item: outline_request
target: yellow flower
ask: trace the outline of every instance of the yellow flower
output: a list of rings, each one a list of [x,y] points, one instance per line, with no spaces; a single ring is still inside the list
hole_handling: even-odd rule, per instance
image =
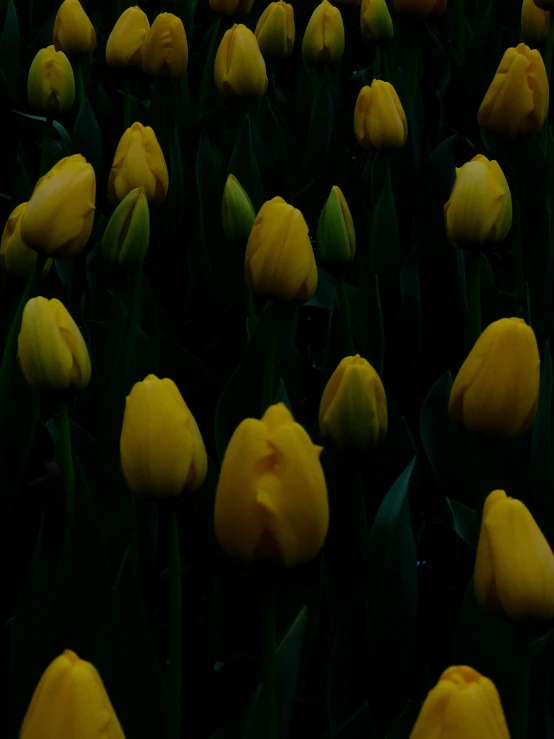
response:
[[[210,8],[215,11],[227,16],[232,15],[245,15],[249,13],[255,0],[209,0]]]
[[[53,32],[53,42],[56,49],[69,55],[74,54],[85,54],[93,51],[96,45],[96,33],[79,0],[64,0],[58,10],[55,20]]]
[[[259,97],[265,93],[268,83],[265,63],[255,36],[245,25],[235,24],[224,35],[217,52],[214,65],[214,78],[217,89],[224,98]]]
[[[530,134],[538,132],[542,127],[548,113],[549,101],[549,84],[543,60],[539,51],[535,49],[531,50],[524,44],[520,44],[515,48],[510,48],[506,50],[491,84],[480,107],[478,114],[478,122],[482,127],[511,138],[521,134]]]
[[[447,0],[393,0],[394,9],[397,13],[411,16],[422,17],[427,17],[431,15],[437,16],[442,14],[446,8]]]
[[[493,682],[468,666],[453,666],[444,671],[438,683],[428,694],[409,739],[438,739],[443,736],[452,739],[510,739],[505,717],[497,690]]]
[[[34,270],[38,253],[29,247],[21,237],[21,220],[28,204],[22,203],[14,209],[9,218],[3,231],[0,246],[0,266],[5,273],[26,281]],[[49,258],[43,270],[44,276],[49,270],[52,262]]]
[[[457,374],[450,394],[449,411],[451,419],[468,430],[488,436],[514,437],[525,433],[532,425],[537,411],[540,379],[540,361],[536,339],[532,328],[519,318],[503,318],[489,325],[479,338]]]
[[[318,223],[316,244],[318,259],[323,266],[332,268],[345,266],[351,262],[354,257],[356,249],[356,238],[354,226],[350,210],[341,190],[338,186],[333,186],[330,194],[320,215]]]
[[[135,188],[122,200],[113,213],[106,227],[102,241],[101,250],[103,257],[110,263],[117,266],[125,271],[132,271],[142,264],[148,250],[150,233],[150,223],[148,203],[143,188]]]
[[[179,496],[183,490],[197,490],[203,482],[207,471],[207,457],[205,447],[196,422],[174,382],[167,378],[161,379],[149,374],[144,381],[136,383],[127,397],[120,443],[121,466],[129,489],[136,495],[167,497]]]
[[[52,169],[37,182],[22,219],[21,228],[21,235],[26,244],[37,251],[52,257],[69,257],[79,253],[88,241],[93,227],[95,207],[96,181],[93,167],[79,153],[56,162]]]
[[[344,358],[339,364],[328,382],[322,395],[319,412],[319,421],[320,431],[323,437],[330,437],[341,448],[369,449],[373,447],[386,436],[388,420],[386,395],[380,377],[368,361],[357,355]]]
[[[248,195],[234,176],[230,174],[227,179],[224,190],[222,202],[222,222],[225,235],[229,239],[246,243],[250,234],[256,215],[250,199]]]
[[[267,560],[279,562],[288,567],[310,562],[320,551],[327,533],[329,518],[326,484],[319,458],[321,448],[314,445],[304,428],[295,422],[291,414],[283,404],[277,404],[268,409],[261,420],[249,418],[243,421],[235,431],[228,445],[221,468],[215,503],[215,530],[218,541],[228,555],[248,563]]]
[[[121,200],[135,188],[143,188],[148,201],[160,203],[166,198],[169,182],[169,178],[165,159],[152,127],[143,127],[141,123],[135,122],[124,133],[118,145],[108,180],[108,195],[113,200]]]
[[[471,161],[456,169],[456,179],[449,200],[444,206],[446,228],[449,240],[455,245],[480,244],[487,242],[497,243],[503,241],[509,233],[512,220],[512,204],[510,190],[504,174],[496,161],[490,161],[482,155],[477,155]]]
[[[18,739],[126,739],[99,674],[92,664],[80,659],[73,651],[67,650],[55,659],[44,672],[32,698],[20,731]]]
[[[134,6],[126,9],[121,15],[114,26],[107,41],[106,50],[106,63],[111,67],[125,68],[142,66],[141,49],[144,41],[150,29],[150,25],[147,16],[141,8]]]
[[[312,246],[309,238],[307,225],[301,212],[285,202],[281,197],[275,197],[263,205],[256,218],[248,240],[245,259],[245,280],[253,292],[284,301],[292,301],[305,302],[313,296],[317,287],[318,275]]]
[[[42,112],[52,116],[70,110],[73,104],[75,95],[75,85],[73,71],[70,63],[63,51],[56,52],[55,47],[52,45],[39,51],[32,62],[29,72],[27,87],[28,101],[30,109],[37,112]]]
[[[281,0],[269,4],[262,14],[257,24],[255,33],[262,55],[266,58],[274,58],[281,59],[289,57],[292,53],[295,37],[294,11],[292,5]]]
[[[523,40],[527,43],[537,46],[547,40],[550,22],[550,12],[541,9],[535,4],[534,0],[523,0],[521,14],[521,31]]]
[[[360,12],[360,25],[362,38],[369,43],[377,43],[391,40],[394,35],[394,30],[392,21],[386,0],[362,0]]]
[[[305,60],[314,64],[321,63],[334,64],[342,58],[345,46],[345,36],[343,20],[339,9],[334,6],[328,0],[324,0],[314,11],[306,28],[302,44],[302,54]]]
[[[408,134],[408,126],[406,116],[399,98],[393,86],[388,82],[374,79],[371,86],[364,86],[358,96],[354,113],[354,129],[356,137],[361,147],[365,149],[370,148],[378,149],[399,148],[405,144]]]
[[[503,490],[496,490],[489,495],[484,506],[476,560],[474,582],[476,599],[485,610],[517,620],[528,619],[549,619],[554,617],[554,555],[548,543],[527,507],[520,501],[507,496]]]
[[[170,13],[160,13],[155,19],[143,43],[141,51],[142,61],[142,69],[147,75],[155,77],[168,77],[174,79],[184,76],[187,70],[188,62],[188,45],[184,27],[180,18]]]
[[[83,338],[73,319],[62,303],[56,299],[49,300],[40,296],[28,301],[24,309],[18,341],[18,357],[21,370],[28,384],[34,389],[40,391],[51,391],[84,390],[89,383],[91,372],[90,358]]]

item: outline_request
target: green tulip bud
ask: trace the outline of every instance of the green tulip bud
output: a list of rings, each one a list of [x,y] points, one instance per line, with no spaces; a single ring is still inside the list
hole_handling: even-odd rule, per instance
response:
[[[132,271],[138,268],[144,260],[148,249],[150,232],[150,223],[148,203],[143,187],[138,187],[129,192],[114,211],[105,230],[101,246],[102,256],[110,263],[118,266],[125,271]]]
[[[354,257],[356,246],[356,239],[354,225],[350,211],[342,192],[338,186],[334,186],[322,210],[318,223],[316,249],[319,261],[323,267],[343,267],[350,263]]]
[[[251,200],[246,192],[234,175],[230,174],[227,179],[224,190],[222,204],[222,220],[224,233],[228,239],[246,243],[248,240],[256,215]]]

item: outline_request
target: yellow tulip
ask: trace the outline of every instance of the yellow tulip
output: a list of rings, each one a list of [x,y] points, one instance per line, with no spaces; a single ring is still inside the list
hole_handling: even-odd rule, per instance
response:
[[[56,299],[49,300],[40,296],[28,301],[24,309],[18,341],[18,357],[21,370],[28,384],[34,389],[40,391],[51,391],[84,390],[89,383],[91,372],[90,358],[85,342],[73,319],[62,303]]]
[[[147,75],[155,77],[167,77],[176,79],[186,74],[188,63],[188,44],[184,27],[180,18],[170,13],[160,13],[155,19],[143,43],[141,51],[142,61],[142,69]]]
[[[409,739],[438,739],[442,737],[452,739],[510,739],[505,717],[497,690],[493,682],[468,666],[453,666],[444,671],[438,683],[428,694]]]
[[[52,45],[39,51],[32,62],[29,72],[27,87],[28,102],[31,110],[45,113],[51,116],[70,110],[73,104],[75,96],[75,85],[72,67],[66,55],[62,51],[56,52],[55,47]]]
[[[527,507],[520,501],[507,496],[503,490],[496,490],[488,496],[484,506],[476,560],[474,582],[476,599],[484,609],[491,613],[506,616],[515,620],[550,619],[554,617],[554,555],[548,543]]]
[[[96,33],[79,0],[64,0],[57,12],[53,32],[53,42],[56,49],[69,55],[74,54],[84,54],[94,51],[96,44]]]
[[[333,186],[330,194],[320,215],[318,223],[316,246],[319,262],[325,267],[332,268],[343,267],[349,264],[354,257],[356,249],[356,238],[353,220],[347,203],[342,192],[338,186]]]
[[[249,13],[255,0],[210,0],[209,5],[212,10],[227,16],[232,15],[245,15]]]
[[[371,86],[364,86],[358,96],[354,113],[354,129],[356,137],[361,147],[365,149],[370,148],[378,149],[399,148],[405,144],[408,134],[408,126],[406,116],[399,98],[393,86],[388,82],[374,79]]]
[[[527,43],[537,46],[547,40],[550,23],[550,12],[541,9],[535,4],[534,0],[523,0],[521,14],[521,32],[523,40]]]
[[[73,651],[67,650],[50,664],[42,676],[35,691],[20,730],[19,739],[126,739],[99,674],[92,664],[80,659]]]
[[[256,216],[253,206],[249,197],[234,175],[230,174],[227,179],[224,189],[222,204],[222,221],[224,233],[228,239],[246,243],[250,234]]]
[[[167,497],[179,496],[183,490],[197,490],[203,482],[207,471],[207,455],[201,435],[195,420],[174,382],[168,378],[160,379],[150,374],[141,382],[136,383],[127,397],[120,442],[121,467],[129,489],[136,495]]]
[[[22,219],[21,228],[21,236],[28,246],[48,256],[59,257],[69,257],[79,253],[89,240],[94,220],[96,189],[96,181],[93,167],[79,153],[61,160],[45,175],[37,183]]]
[[[262,55],[266,58],[275,58],[279,59],[288,58],[292,53],[295,37],[294,11],[292,6],[282,0],[270,3],[262,14],[256,26],[255,33]]]
[[[282,403],[268,408],[261,420],[249,418],[243,421],[235,431],[225,452],[216,493],[215,510],[215,530],[218,541],[228,555],[248,563],[270,560],[290,567],[310,562],[320,551],[327,533],[329,518],[326,484],[319,458],[321,448],[314,445],[304,428],[295,422],[291,414]]]
[[[321,63],[334,64],[342,58],[345,46],[345,36],[343,20],[339,9],[335,7],[327,0],[323,0],[321,4],[314,10],[306,28],[302,44],[302,54],[305,60],[314,64]]]
[[[265,93],[268,83],[266,71],[266,66],[255,36],[245,25],[235,23],[232,28],[226,31],[219,46],[214,63],[214,79],[217,89],[224,98],[260,97]]]
[[[504,174],[496,161],[490,161],[482,155],[477,155],[471,161],[456,169],[456,179],[449,200],[444,206],[446,229],[450,242],[456,245],[479,244],[486,242],[499,243],[505,239],[511,227],[512,217],[512,204],[510,190]]]
[[[37,252],[27,246],[21,237],[21,221],[28,203],[22,203],[14,209],[9,218],[2,234],[0,246],[0,266],[7,275],[26,280],[34,270],[37,258]],[[47,273],[53,260],[49,259],[43,270],[43,274]]]
[[[108,194],[111,199],[120,201],[135,188],[143,188],[148,202],[162,203],[167,194],[169,179],[167,167],[165,159],[152,127],[143,127],[141,123],[135,122],[124,133],[118,145],[108,180]]]
[[[108,66],[116,68],[142,67],[141,51],[143,43],[150,29],[150,24],[146,15],[140,7],[134,6],[126,9],[121,15],[114,26],[107,41],[106,50],[106,59]]]
[[[450,394],[449,411],[451,419],[468,430],[488,436],[514,437],[525,433],[532,425],[537,411],[540,379],[540,361],[536,339],[532,328],[521,318],[503,318],[489,325],[479,338],[457,374]]]
[[[394,36],[394,30],[392,21],[386,0],[362,0],[360,12],[360,26],[362,38],[369,43],[378,43],[391,40]]]
[[[133,271],[142,264],[148,250],[150,234],[150,222],[148,202],[142,188],[136,188],[125,197],[117,207],[108,222],[101,244],[101,252],[105,260],[125,271]]]
[[[520,44],[515,48],[510,48],[506,50],[491,84],[480,107],[478,114],[478,123],[484,128],[511,138],[521,135],[536,133],[541,129],[548,113],[549,101],[549,84],[542,56],[537,49],[532,50],[524,44]]]
[[[254,222],[247,245],[245,260],[245,280],[253,292],[284,301],[306,302],[313,296],[317,287],[318,275],[313,250],[308,233],[308,227],[302,213],[278,196],[263,205]]]
[[[447,0],[393,0],[394,9],[397,13],[417,17],[427,17],[431,15],[437,16],[442,14],[446,8]]]

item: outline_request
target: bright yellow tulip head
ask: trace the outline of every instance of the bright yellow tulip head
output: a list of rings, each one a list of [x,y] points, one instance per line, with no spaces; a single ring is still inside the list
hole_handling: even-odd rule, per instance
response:
[[[533,46],[537,46],[547,40],[550,23],[550,12],[539,8],[533,0],[523,0],[521,14],[521,34],[524,42]]]
[[[219,543],[228,555],[248,563],[271,561],[290,567],[310,562],[320,551],[327,533],[329,518],[326,484],[319,458],[321,448],[314,445],[304,428],[295,422],[291,414],[282,403],[270,407],[260,420],[250,418],[243,421],[235,431],[228,445],[221,468],[215,503],[215,530]]]
[[[120,443],[121,467],[128,486],[133,494],[142,496],[177,497],[185,490],[196,490],[202,485],[207,471],[207,455],[201,435],[195,420],[174,382],[168,378],[160,379],[150,374],[141,382],[136,383],[127,397]]]
[[[32,698],[20,731],[19,739],[57,739],[78,737],[84,739],[126,739],[99,674],[92,664],[80,659],[73,651],[67,650],[54,660],[44,672]]]
[[[22,203],[14,209],[5,225],[0,244],[0,267],[8,276],[18,278],[26,281],[35,268],[37,252],[29,247],[21,237],[21,221],[28,203]],[[42,274],[46,274],[50,268],[52,261],[48,259]]]
[[[227,16],[234,15],[245,15],[249,13],[255,0],[210,0],[209,5],[212,10]]]
[[[28,384],[37,391],[50,391],[61,392],[71,390],[84,390],[89,383],[91,372],[89,353],[80,331],[63,304],[57,299],[48,300],[42,296],[28,301],[24,309],[18,341],[18,357],[21,370]]]
[[[306,28],[302,44],[302,54],[305,60],[314,64],[321,63],[334,64],[342,58],[345,46],[345,36],[343,20],[339,9],[326,0],[321,3],[314,11]]]
[[[241,24],[235,24],[224,35],[217,52],[214,64],[214,81],[219,92],[225,98],[261,97],[266,91],[268,84],[266,66],[255,35],[245,26]]]
[[[118,145],[108,180],[108,195],[113,200],[120,201],[135,188],[143,188],[146,197],[149,202],[161,203],[166,198],[169,182],[168,171],[164,156],[152,127],[144,127],[140,122],[135,122],[124,133]]]
[[[107,41],[106,50],[106,59],[108,66],[115,68],[142,67],[141,51],[143,43],[150,29],[150,24],[146,15],[141,8],[135,6],[126,9],[121,15],[114,26]]]
[[[64,0],[58,10],[55,20],[53,32],[53,42],[56,50],[61,51],[68,55],[75,54],[84,54],[94,51],[96,44],[96,33],[90,21],[79,0]]]
[[[138,268],[144,260],[149,246],[150,228],[149,206],[143,188],[136,188],[127,195],[116,208],[109,220],[104,233],[101,245],[101,252],[106,261],[126,272],[132,271]]]
[[[538,405],[540,374],[540,360],[535,334],[522,318],[503,318],[489,325],[478,339],[459,371],[452,387],[449,404],[449,413],[452,420],[470,431],[488,436],[513,437],[526,433],[533,423]]]
[[[249,197],[234,175],[230,174],[227,179],[224,189],[222,204],[222,222],[224,232],[227,238],[236,241],[246,243],[249,237],[256,216],[253,206]]]
[[[524,44],[520,44],[516,47],[507,49],[501,61],[494,78],[481,104],[478,114],[478,122],[484,128],[505,136],[511,138],[521,135],[537,133],[542,127],[548,113],[549,101],[549,84],[542,56],[537,49],[532,50]]]
[[[497,161],[490,161],[482,155],[478,155],[456,170],[456,179],[449,200],[444,206],[446,231],[452,244],[461,246],[481,244],[485,242],[496,243],[502,242],[508,234],[511,227],[512,217],[512,204],[510,190],[506,179]]]
[[[368,43],[377,43],[389,41],[394,37],[394,30],[392,21],[386,0],[362,0],[360,12],[360,26],[362,38]]]
[[[446,8],[447,0],[393,0],[393,5],[396,12],[403,15],[418,17],[438,16],[442,14]]]
[[[474,583],[476,599],[484,609],[491,613],[506,616],[515,620],[550,619],[554,617],[554,555],[548,543],[527,507],[520,501],[506,496],[505,491],[497,490],[489,495],[484,506],[475,567]]]
[[[53,116],[71,109],[75,96],[75,85],[72,67],[66,55],[61,51],[56,52],[55,47],[52,45],[39,51],[32,62],[29,72],[27,87],[28,102],[31,110]]]
[[[406,116],[399,98],[394,87],[388,82],[374,79],[371,86],[364,86],[358,96],[354,113],[354,132],[361,147],[365,149],[372,148],[377,150],[402,147],[406,142],[408,134],[408,126]]]
[[[278,196],[263,205],[254,222],[247,245],[245,260],[245,279],[252,292],[287,302],[291,301],[306,302],[313,296],[317,287],[318,275],[312,246],[308,233],[308,227],[302,213]]]
[[[79,253],[86,244],[92,230],[94,219],[96,191],[96,181],[93,167],[79,153],[61,160],[45,175],[37,183],[22,219],[21,228],[21,236],[28,246],[48,256],[57,257],[69,257]]]
[[[266,58],[274,58],[279,59],[288,58],[292,53],[295,37],[294,11],[292,5],[281,0],[269,4],[262,14],[256,26],[255,33],[261,53]]]
[[[443,736],[455,739],[510,739],[502,705],[496,688],[493,682],[468,666],[453,666],[444,671],[438,683],[428,694],[409,739],[438,739]]]
[[[334,268],[346,266],[353,260],[356,248],[356,238],[353,220],[347,203],[342,192],[338,186],[333,186],[330,194],[323,208],[318,222],[316,248],[319,261],[325,268]]]
[[[141,49],[142,67],[144,73],[153,77],[167,77],[176,79],[186,74],[188,63],[188,44],[184,27],[180,18],[170,13],[160,13],[155,19],[144,41]]]

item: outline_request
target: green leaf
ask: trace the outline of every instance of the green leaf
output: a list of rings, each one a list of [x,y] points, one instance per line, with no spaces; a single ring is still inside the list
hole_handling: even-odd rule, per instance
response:
[[[437,480],[444,495],[450,494],[450,478],[455,471],[452,464],[452,451],[451,440],[453,429],[448,413],[448,405],[453,382],[448,371],[432,387],[422,405],[420,417],[420,430],[423,446]]]
[[[554,472],[552,454],[552,446],[553,442],[551,433],[552,417],[553,371],[550,343],[546,342],[541,368],[540,389],[538,411],[532,428],[531,447],[532,480],[531,495],[529,502],[530,509],[536,521],[552,547],[554,543],[554,500],[551,494],[554,484]]]
[[[424,46],[424,51],[430,53],[432,63],[428,66],[434,83],[436,94],[439,100],[442,99],[449,83],[451,74],[450,63],[448,56],[443,45],[437,36],[436,32],[431,25],[426,24],[425,28],[427,33],[429,43]]]
[[[552,667],[554,656],[554,631],[549,631],[548,633],[533,641],[530,646],[531,668],[531,682],[529,692],[529,737],[535,738],[550,737],[549,731],[552,727],[552,716],[550,706],[550,697],[552,681]]]
[[[479,536],[480,524],[479,518],[476,512],[470,508],[456,501],[447,499],[448,505],[452,513],[454,528],[459,537],[472,548],[477,549],[478,540]]]
[[[8,0],[6,17],[2,34],[0,38],[0,69],[4,74],[8,82],[12,98],[12,100],[16,100],[18,95],[20,72],[20,43],[19,26],[17,14],[13,0]]]
[[[332,733],[332,739],[366,739],[369,735],[369,708],[367,703],[364,703],[357,711]]]
[[[214,66],[215,58],[222,37],[221,28],[221,19],[219,16],[215,22],[204,36],[203,45],[209,44],[205,59],[198,97],[198,108],[197,112],[199,119],[203,116],[206,106],[209,91],[211,90],[214,98],[216,94],[214,82]]]
[[[409,701],[405,709],[387,733],[385,739],[408,739],[421,709],[421,703],[413,701]]]
[[[363,349],[364,356],[376,370],[381,377],[383,373],[385,350],[385,338],[380,298],[379,277],[370,271],[368,258],[362,266],[361,275],[359,317],[357,336]]]
[[[307,168],[312,176],[321,177],[326,173],[328,167],[329,153],[334,124],[335,115],[332,90],[332,82],[329,70],[327,68],[321,77],[314,97],[311,110],[306,159]]]
[[[245,117],[232,152],[227,170],[227,175],[232,174],[237,178],[250,197],[256,211],[259,210],[264,201],[264,187],[257,159],[254,145],[253,126],[248,113]]]
[[[370,263],[371,269],[379,278],[382,299],[386,308],[391,306],[391,301],[398,297],[400,266],[400,256],[399,237],[396,211],[391,181],[390,170],[387,165],[385,173],[384,184],[375,208],[371,224],[370,239]]]
[[[98,181],[102,182],[104,173],[103,166],[103,139],[101,130],[88,99],[86,99],[78,114],[74,124],[72,142],[72,151],[83,155],[87,161],[93,166]]]

